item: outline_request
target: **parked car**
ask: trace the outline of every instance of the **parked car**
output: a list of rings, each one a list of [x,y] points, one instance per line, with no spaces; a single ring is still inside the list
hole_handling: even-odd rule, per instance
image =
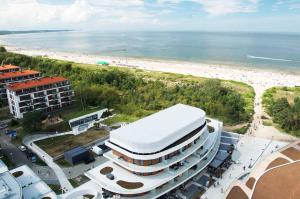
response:
[[[25,152],[27,150],[25,146],[22,145],[18,147],[20,151]]]

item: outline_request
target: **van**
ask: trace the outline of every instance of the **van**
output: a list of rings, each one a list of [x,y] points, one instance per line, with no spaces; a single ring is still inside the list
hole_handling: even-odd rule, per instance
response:
[[[93,146],[91,150],[93,150],[91,151],[95,153],[95,154],[99,156],[103,155],[103,150],[97,146]]]

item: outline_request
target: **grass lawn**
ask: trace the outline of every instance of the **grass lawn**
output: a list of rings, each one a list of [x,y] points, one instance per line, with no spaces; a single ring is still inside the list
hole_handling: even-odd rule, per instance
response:
[[[141,118],[132,115],[120,114],[117,115],[113,117],[111,117],[101,122],[107,125],[111,125],[115,123],[122,122],[128,122],[130,123],[135,121]]]
[[[66,107],[61,111],[54,114],[57,115],[58,115],[67,122],[71,119],[94,112],[95,112],[102,109],[101,107],[85,107],[84,111],[79,100],[80,99],[76,99],[76,100],[73,105],[69,106],[70,107]]]
[[[71,179],[69,179],[69,180],[73,187],[75,187],[75,188],[89,181],[90,179],[83,175],[81,175],[75,178]]]
[[[97,130],[93,128],[91,130],[90,128],[87,132],[74,136],[76,135],[67,135],[51,138],[46,139],[35,142],[38,146],[48,153],[50,156],[55,157],[59,155],[63,154],[63,152],[71,149],[76,147],[85,145],[91,142],[104,137],[108,135],[108,132],[104,130]]]
[[[9,107],[2,107],[4,108],[0,108],[0,120],[8,119],[12,117],[9,110]]]
[[[53,191],[58,195],[62,194],[61,187],[60,185],[48,184],[48,185],[52,190]]]
[[[63,158],[61,158],[57,160],[56,159],[55,163],[62,167],[71,167],[72,165]]]

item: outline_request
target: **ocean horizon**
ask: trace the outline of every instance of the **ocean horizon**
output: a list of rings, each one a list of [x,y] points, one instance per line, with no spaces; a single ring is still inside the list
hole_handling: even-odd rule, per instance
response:
[[[62,52],[92,54],[103,56],[120,57],[126,57],[150,59],[181,61],[208,64],[216,64],[232,66],[241,66],[250,68],[269,69],[296,72],[300,71],[300,34],[278,33],[251,33],[241,32],[237,33],[229,32],[157,32],[153,31],[147,32],[96,32],[72,31],[70,32],[61,32],[39,33],[0,35],[0,45],[9,45],[23,48],[48,50]]]

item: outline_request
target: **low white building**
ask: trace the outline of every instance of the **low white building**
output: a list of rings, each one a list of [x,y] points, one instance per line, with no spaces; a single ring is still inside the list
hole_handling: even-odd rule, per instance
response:
[[[21,199],[22,197],[22,191],[21,187],[18,183],[14,177],[9,171],[6,165],[0,160],[0,198],[14,199]]]
[[[95,122],[99,121],[102,117],[103,113],[104,113],[109,110],[107,109],[101,109],[103,110],[96,111],[92,113],[81,116],[70,120],[69,121],[70,129],[71,127],[72,131],[75,135],[78,134],[85,132],[90,128],[94,126]]]
[[[42,199],[57,199],[56,195],[49,186],[36,175],[28,166],[24,165],[9,171],[6,165],[0,160],[0,199],[33,199],[37,198]]]
[[[96,184],[103,188],[105,192],[124,198],[143,198],[147,199],[156,198],[183,184],[204,170],[214,158],[218,150],[220,143],[220,137],[222,130],[222,123],[211,119],[209,124],[214,130],[209,132],[205,116],[205,112],[201,109],[181,104],[179,104],[159,112],[111,132],[110,139],[105,143],[113,150],[104,154],[104,156],[111,160],[89,171],[84,174],[88,177]]]

